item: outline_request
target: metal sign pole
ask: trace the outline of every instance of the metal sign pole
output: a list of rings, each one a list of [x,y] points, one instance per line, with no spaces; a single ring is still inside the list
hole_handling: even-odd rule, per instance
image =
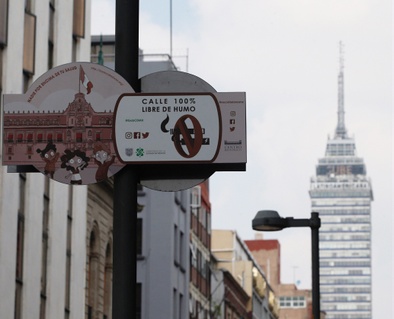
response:
[[[137,194],[138,176],[136,171],[131,165],[126,165],[123,169],[114,176],[114,189],[113,202],[114,206],[113,217],[113,300],[112,319],[129,319],[136,318],[136,307],[137,267],[136,263],[137,259]],[[139,0],[116,0],[115,56],[115,71],[123,77],[132,87],[136,92],[140,92],[140,87],[138,73],[139,49]]]

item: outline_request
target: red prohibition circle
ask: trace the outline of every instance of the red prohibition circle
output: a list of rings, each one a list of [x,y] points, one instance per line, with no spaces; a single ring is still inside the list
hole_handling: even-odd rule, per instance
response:
[[[173,138],[174,145],[178,153],[183,157],[187,158],[191,158],[197,155],[201,148],[203,140],[203,131],[201,125],[197,119],[193,115],[186,114],[179,118],[176,123],[174,127],[174,131]],[[186,120],[190,120],[192,124],[191,128],[187,127]],[[184,142],[184,148],[182,142]],[[193,133],[194,139],[192,136]],[[182,135],[183,141],[181,138]]]

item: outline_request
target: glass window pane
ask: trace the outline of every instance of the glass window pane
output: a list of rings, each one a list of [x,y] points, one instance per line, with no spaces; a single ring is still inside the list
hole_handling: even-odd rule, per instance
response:
[[[34,74],[34,63],[35,41],[36,20],[36,16],[32,14],[27,12],[25,13],[24,30],[24,47],[23,66],[23,70],[30,74]]]
[[[73,34],[75,37],[79,37],[83,38],[85,34],[85,0],[74,0],[74,11],[73,30]]]
[[[8,14],[8,0],[0,0],[0,47],[5,47],[3,46],[7,45],[7,34]]]

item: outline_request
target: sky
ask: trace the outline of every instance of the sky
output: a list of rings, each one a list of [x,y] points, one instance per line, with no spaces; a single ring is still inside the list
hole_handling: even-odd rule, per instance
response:
[[[311,204],[308,192],[318,159],[324,156],[327,137],[333,137],[337,122],[339,55],[339,42],[344,43],[344,68],[345,124],[349,135],[355,138],[357,153],[366,163],[367,175],[371,178],[374,196],[372,204],[372,238],[373,318],[391,318],[393,311],[393,180],[392,151],[393,147],[392,78],[392,5],[390,0],[265,0],[171,0],[140,0],[140,48],[146,53],[171,53],[180,71],[188,72],[208,82],[219,92],[246,92],[248,161],[246,172],[217,172],[210,178],[210,198],[212,206],[212,227],[216,229],[234,229],[243,240],[254,239],[256,233],[252,230],[251,223],[257,211],[265,209],[277,210],[282,217],[310,218]],[[260,233],[267,239],[278,239],[281,246],[281,282],[286,283],[298,282],[300,289],[311,289],[310,231],[305,227],[270,233]],[[93,0],[92,5],[92,34],[115,34],[115,0]]]

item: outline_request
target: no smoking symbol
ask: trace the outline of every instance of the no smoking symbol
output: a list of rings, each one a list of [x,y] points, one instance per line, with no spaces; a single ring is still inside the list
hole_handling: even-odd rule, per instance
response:
[[[190,115],[184,115],[178,119],[174,127],[173,139],[174,145],[178,153],[183,157],[187,158],[191,158],[197,155],[200,150],[203,143],[203,131],[201,126],[198,120],[194,116]],[[188,123],[192,125],[189,129]]]

